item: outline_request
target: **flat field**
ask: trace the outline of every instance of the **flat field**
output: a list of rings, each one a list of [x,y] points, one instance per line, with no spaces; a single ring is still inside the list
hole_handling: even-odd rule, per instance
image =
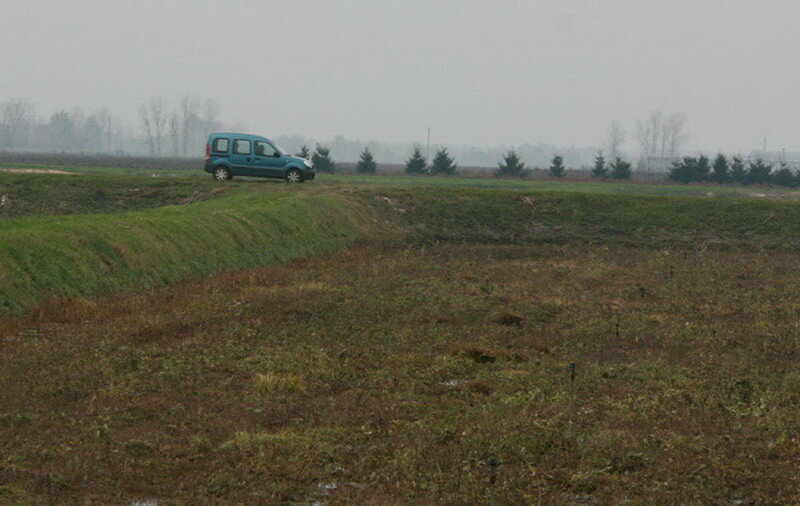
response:
[[[715,196],[671,195],[667,186],[581,184],[578,188],[515,182],[479,185],[470,180],[328,178],[297,188],[262,182],[236,182],[221,186],[201,178],[175,179],[168,196],[85,209],[82,195],[118,183],[107,195],[172,180],[122,176],[0,174],[0,193],[15,199],[16,188],[41,187],[13,217],[0,221],[0,293],[8,302],[0,333],[0,501],[359,503],[795,503],[800,501],[800,364],[800,271],[800,210],[793,194],[718,188]],[[44,189],[70,178],[85,182],[58,198]]]

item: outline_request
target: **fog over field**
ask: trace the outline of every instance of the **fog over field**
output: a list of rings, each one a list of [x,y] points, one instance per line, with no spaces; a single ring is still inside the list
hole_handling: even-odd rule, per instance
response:
[[[146,151],[137,109],[153,97],[163,97],[165,112],[176,110],[185,94],[204,99],[213,98],[220,127],[251,130],[284,139],[331,142],[339,135],[360,145],[373,140],[388,145],[383,158],[401,158],[412,143],[425,144],[429,126],[432,143],[454,146],[463,163],[490,163],[505,147],[530,145],[529,158],[539,146],[545,158],[560,149],[572,164],[588,163],[596,148],[608,149],[608,125],[617,120],[626,134],[622,150],[636,158],[642,150],[636,131],[652,111],[684,115],[686,139],[681,152],[750,152],[755,149],[799,149],[796,132],[800,116],[800,103],[795,100],[800,64],[792,52],[800,38],[795,23],[800,7],[790,1],[734,2],[720,0],[643,2],[617,0],[591,1],[482,2],[458,0],[390,2],[331,1],[150,1],[93,3],[38,1],[16,4],[0,18],[1,102],[27,100],[39,122],[48,123],[55,112],[82,110],[86,118],[101,110],[112,116],[114,135],[135,140],[98,142],[77,149]],[[49,147],[8,143],[6,149],[45,149]]]

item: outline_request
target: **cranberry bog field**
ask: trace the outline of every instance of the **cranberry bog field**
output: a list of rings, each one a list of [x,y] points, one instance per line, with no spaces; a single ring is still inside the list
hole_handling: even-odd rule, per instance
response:
[[[800,207],[792,192],[755,194],[712,188],[627,185],[534,182],[478,184],[479,180],[334,177],[300,186],[254,181],[213,182],[206,178],[155,177],[119,173],[66,174],[0,173],[0,404],[0,502],[213,502],[418,504],[423,503],[797,503],[800,499],[800,335]]]

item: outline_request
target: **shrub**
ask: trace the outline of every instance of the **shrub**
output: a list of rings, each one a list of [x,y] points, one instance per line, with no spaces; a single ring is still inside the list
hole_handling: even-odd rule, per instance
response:
[[[771,175],[771,179],[772,183],[779,186],[790,187],[796,187],[796,182],[795,175],[785,162],[781,162],[779,169]]]
[[[411,156],[406,163],[405,169],[407,173],[412,174],[420,174],[424,173],[426,169],[427,161],[425,157],[423,156],[419,147],[415,147],[413,152]]]
[[[707,155],[701,155],[697,160],[696,172],[695,179],[697,181],[706,181],[709,179],[710,171],[711,167],[710,160]]]
[[[767,164],[760,158],[753,162],[751,161],[748,168],[747,177],[747,184],[764,184],[769,182],[773,167],[772,164]]]
[[[448,153],[446,148],[441,148],[437,153],[432,162],[430,173],[434,175],[454,175],[457,171],[457,166],[454,162],[454,160]]]
[[[606,165],[605,159],[601,151],[596,155],[594,166],[592,169],[591,174],[593,178],[602,179],[606,178],[608,175],[608,169]]]
[[[724,183],[728,182],[729,178],[729,172],[728,161],[724,154],[718,153],[713,163],[712,168],[712,175],[711,179],[718,183]]]
[[[330,149],[317,143],[315,154],[312,155],[312,162],[316,170],[322,172],[333,173],[335,170],[335,164],[330,155]]]
[[[739,156],[733,156],[730,168],[729,178],[731,181],[743,184],[747,183],[747,173],[743,159]]]
[[[696,159],[692,157],[684,157],[682,160],[674,161],[668,175],[668,180],[683,183],[688,183],[692,181],[693,174],[696,163]]]
[[[630,179],[632,172],[632,168],[631,163],[626,161],[620,157],[616,157],[614,162],[611,165],[611,170],[610,174],[611,178],[619,180],[626,179]]]
[[[495,172],[495,176],[502,177],[502,176],[515,177],[525,177],[531,172],[525,168],[524,163],[522,163],[519,157],[513,149],[504,157],[504,163],[500,163],[497,170]]]
[[[548,172],[550,176],[558,178],[562,178],[565,173],[565,168],[563,162],[563,156],[559,155],[555,155],[552,160]]]
[[[357,163],[356,168],[358,173],[365,173],[374,174],[377,168],[377,164],[369,148],[365,148],[361,154],[360,159]]]
[[[300,150],[296,155],[297,156],[304,159],[310,159],[311,155],[310,151],[307,145],[303,145]]]
[[[707,156],[703,155],[698,158],[692,157],[685,157],[679,161],[673,162],[668,178],[672,181],[683,183],[695,182],[708,180],[710,171],[710,161]]]

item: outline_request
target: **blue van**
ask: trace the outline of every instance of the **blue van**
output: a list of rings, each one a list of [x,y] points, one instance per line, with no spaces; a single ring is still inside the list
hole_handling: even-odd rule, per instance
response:
[[[216,180],[229,180],[236,176],[249,176],[275,178],[280,178],[292,183],[298,183],[314,179],[315,171],[310,160],[286,155],[271,141],[263,137],[249,134],[229,133],[212,133],[207,141],[204,171],[212,174]]]

